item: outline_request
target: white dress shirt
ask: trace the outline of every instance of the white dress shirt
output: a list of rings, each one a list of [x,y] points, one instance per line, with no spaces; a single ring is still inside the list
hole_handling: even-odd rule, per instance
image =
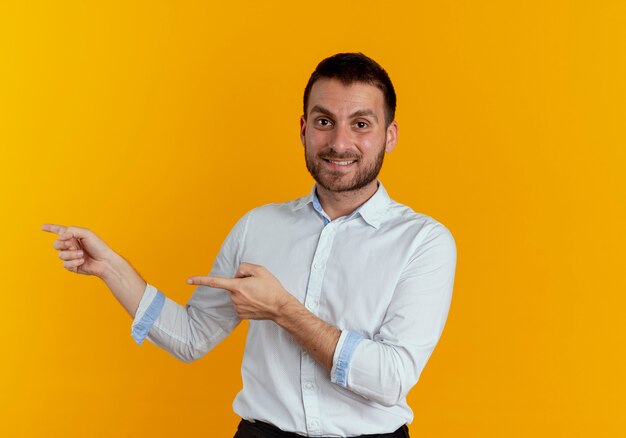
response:
[[[330,374],[308,354],[287,332],[272,321],[250,320],[242,367],[243,388],[234,399],[233,410],[243,418],[271,423],[283,430],[307,436],[349,436],[392,432],[414,418],[405,396],[416,383],[442,332],[450,306],[456,262],[455,242],[449,231],[433,219],[392,200],[379,181],[378,191],[352,214],[331,221],[321,208],[314,189],[308,196],[290,202],[266,205],[250,211],[240,219],[224,242],[209,275],[233,278],[240,262],[263,265],[310,311],[326,322],[341,330]],[[146,338],[182,361],[189,362],[201,358],[231,332],[239,322],[227,291],[198,285],[186,306],[178,305],[148,283],[132,325],[132,335],[139,345]]]

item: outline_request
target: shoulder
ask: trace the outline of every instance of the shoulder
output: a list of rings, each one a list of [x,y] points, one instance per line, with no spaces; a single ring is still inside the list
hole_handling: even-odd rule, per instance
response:
[[[390,199],[388,207],[387,216],[384,225],[386,229],[402,233],[403,237],[414,242],[415,248],[435,245],[446,247],[449,251],[456,252],[456,243],[451,231],[442,223],[436,219],[426,214],[415,211],[410,207]]]
[[[264,223],[275,224],[275,221],[294,216],[298,210],[304,207],[309,199],[309,196],[305,196],[297,199],[284,202],[269,203],[254,208],[248,211],[239,221],[243,221],[257,223]]]
[[[436,219],[426,214],[415,211],[410,207],[400,203],[390,198],[389,201],[385,223],[387,227],[404,227],[418,231],[425,231],[429,233],[434,233],[451,234],[447,227],[442,223]]]

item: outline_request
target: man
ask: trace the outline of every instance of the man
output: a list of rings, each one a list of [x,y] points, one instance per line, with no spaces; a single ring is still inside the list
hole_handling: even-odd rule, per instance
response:
[[[258,207],[241,218],[224,241],[209,276],[191,277],[187,283],[199,285],[186,306],[180,306],[142,279],[131,266],[92,232],[83,228],[45,224],[43,229],[61,235],[54,245],[68,270],[101,277],[133,318],[132,335],[139,345],[146,338],[186,363],[200,358],[223,339],[244,319],[251,320],[242,365],[243,386],[232,407],[242,418],[236,437],[328,436],[405,437],[413,415],[406,400],[441,335],[450,304],[456,261],[455,242],[445,226],[390,199],[377,177],[385,155],[397,145],[398,127],[395,118],[396,95],[389,77],[376,62],[362,54],[338,54],[321,61],[306,86],[300,132],[308,169],[316,182],[311,194],[295,201]]]

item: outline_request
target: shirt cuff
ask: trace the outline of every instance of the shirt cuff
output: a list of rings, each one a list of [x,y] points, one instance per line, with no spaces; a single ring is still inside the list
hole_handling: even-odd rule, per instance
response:
[[[153,286],[148,283],[145,290],[139,305],[132,326],[131,335],[137,344],[140,346],[147,335],[158,317],[165,303],[165,296]]]
[[[331,370],[331,382],[347,388],[348,379],[348,375],[353,354],[363,337],[358,333],[343,330],[341,334],[336,347],[333,359],[333,366]]]

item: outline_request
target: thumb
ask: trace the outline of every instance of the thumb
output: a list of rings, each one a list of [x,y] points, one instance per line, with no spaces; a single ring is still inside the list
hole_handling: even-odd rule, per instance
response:
[[[255,264],[250,263],[242,262],[239,266],[237,271],[235,277],[240,278],[255,276],[260,276],[263,271],[263,266]]]
[[[81,239],[89,237],[90,230],[79,227],[71,226],[66,228],[64,232],[59,235],[59,240],[66,240],[74,238]]]

